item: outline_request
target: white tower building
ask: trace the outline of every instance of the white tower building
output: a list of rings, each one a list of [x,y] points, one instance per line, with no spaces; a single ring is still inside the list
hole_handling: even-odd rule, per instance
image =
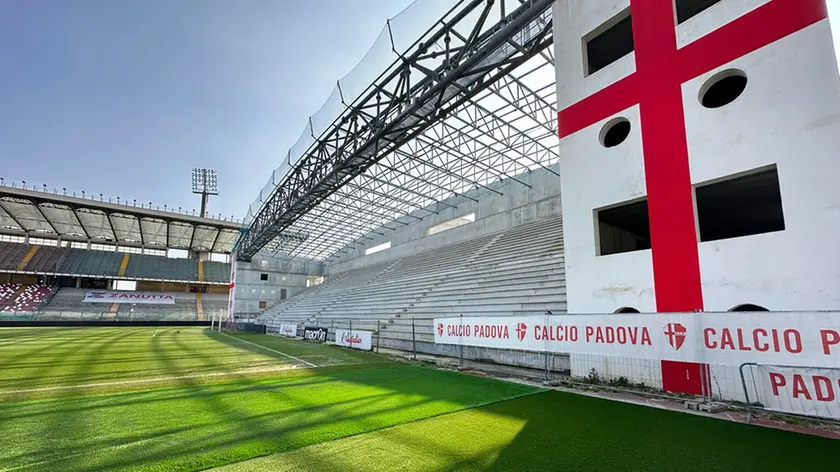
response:
[[[569,313],[629,311],[726,311],[738,307],[784,310],[840,309],[840,184],[840,83],[824,0],[556,0],[554,11],[555,44],[560,134],[560,147],[568,306]]]

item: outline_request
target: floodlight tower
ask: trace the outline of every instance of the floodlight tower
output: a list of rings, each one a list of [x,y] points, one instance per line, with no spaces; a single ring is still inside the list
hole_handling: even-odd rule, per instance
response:
[[[217,174],[217,170],[202,168],[194,168],[192,171],[192,193],[202,195],[200,213],[201,218],[206,217],[207,204],[209,195],[218,195]]]

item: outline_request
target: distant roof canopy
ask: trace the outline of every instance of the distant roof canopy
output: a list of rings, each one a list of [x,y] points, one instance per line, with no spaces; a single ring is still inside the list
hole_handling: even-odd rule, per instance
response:
[[[554,57],[552,53],[552,0],[422,0],[388,21],[380,36],[355,69],[341,79],[323,107],[308,120],[299,140],[293,145],[249,209],[244,232],[235,249],[238,258],[248,260],[259,251],[313,259],[328,259],[355,244],[367,244],[370,231],[390,231],[457,203],[458,199],[473,200],[466,192],[480,187],[495,192],[489,185],[502,179],[528,186],[515,176],[533,169],[547,169],[558,160]]]
[[[161,249],[182,249],[200,252],[230,253],[240,232],[240,223],[224,221],[113,203],[54,194],[5,186],[0,186],[0,234],[5,234],[86,242],[116,244],[127,246]]]

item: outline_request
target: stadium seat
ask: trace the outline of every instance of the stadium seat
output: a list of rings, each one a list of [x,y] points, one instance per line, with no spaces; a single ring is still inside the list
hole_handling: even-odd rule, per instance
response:
[[[16,292],[18,296],[12,299],[8,299],[2,309],[3,312],[24,313],[34,312],[43,301],[49,296],[51,291],[50,287],[41,285],[31,285],[25,287],[22,292],[18,287],[12,294],[13,297]],[[0,289],[0,292],[8,293],[8,290]]]
[[[28,251],[30,246],[19,244],[0,242],[0,270],[15,270]]]
[[[34,255],[28,262],[24,270],[28,272],[45,273],[53,273],[57,272],[62,263],[67,256],[69,249],[61,247],[40,246],[38,251]]]
[[[411,339],[412,317],[416,318],[414,329],[419,340],[433,339],[432,318],[446,316],[508,316],[514,314],[543,314],[548,310],[558,314],[566,311],[565,282],[561,219],[555,218],[517,227],[408,256],[398,260],[343,272],[328,278],[324,284],[310,288],[269,309],[259,319],[272,327],[286,321],[312,322],[327,326],[351,323],[360,329],[376,329],[378,320],[383,338]]]

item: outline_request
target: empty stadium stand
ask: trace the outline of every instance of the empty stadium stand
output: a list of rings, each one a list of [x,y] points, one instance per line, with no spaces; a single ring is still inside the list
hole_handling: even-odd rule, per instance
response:
[[[5,306],[5,304],[13,299],[16,295],[20,287],[20,284],[0,284],[0,306]]]
[[[231,272],[230,264],[216,261],[205,261],[203,264],[204,268],[203,273],[203,277],[204,281],[221,282],[229,282],[230,278],[230,270]]]
[[[51,293],[51,287],[40,285],[35,285],[23,286],[19,284],[2,284],[0,287],[0,311],[7,313],[30,313],[36,311],[44,301],[48,298]]]
[[[83,302],[88,289],[61,288],[40,311],[38,317],[40,319],[118,319],[166,320],[170,321],[181,320],[209,320],[213,315],[218,316],[227,309],[227,295],[219,294],[199,294],[175,292],[170,293],[175,297],[175,304],[162,304],[158,305],[125,303],[117,304]]]
[[[39,273],[47,273],[58,272],[60,267],[68,254],[67,250],[63,248],[44,246],[31,246],[27,254],[32,254],[28,261],[22,261],[19,265],[19,270],[24,270]]]
[[[272,327],[290,321],[345,327],[351,322],[355,328],[374,330],[379,325],[382,339],[411,340],[412,321],[414,317],[416,340],[433,341],[432,318],[447,316],[500,316],[516,314],[541,315],[547,312],[562,313],[566,311],[565,282],[561,218],[553,218],[411,255],[397,260],[340,273],[328,278],[325,283],[308,289],[266,311],[258,320]]]
[[[125,277],[132,279],[150,279],[161,278],[173,280],[199,281],[198,270],[196,261],[187,259],[173,259],[157,256],[144,256],[135,257],[132,255],[129,260],[125,274]]]
[[[0,270],[17,270],[18,266],[26,255],[30,248],[31,247],[25,245],[2,242],[0,242]]]
[[[230,264],[212,261],[203,262],[203,276],[199,277],[198,261],[190,259],[176,259],[159,256],[134,254],[61,247],[30,245],[1,242],[0,247],[0,270],[25,272],[39,274],[65,274],[94,277],[184,281],[197,282],[225,283],[229,281],[230,273]]]
[[[123,258],[123,254],[114,252],[94,251],[89,251],[81,249],[67,249],[68,253],[66,258],[58,270],[59,273],[74,274],[81,274],[98,277],[117,277],[119,272],[120,265]]]

